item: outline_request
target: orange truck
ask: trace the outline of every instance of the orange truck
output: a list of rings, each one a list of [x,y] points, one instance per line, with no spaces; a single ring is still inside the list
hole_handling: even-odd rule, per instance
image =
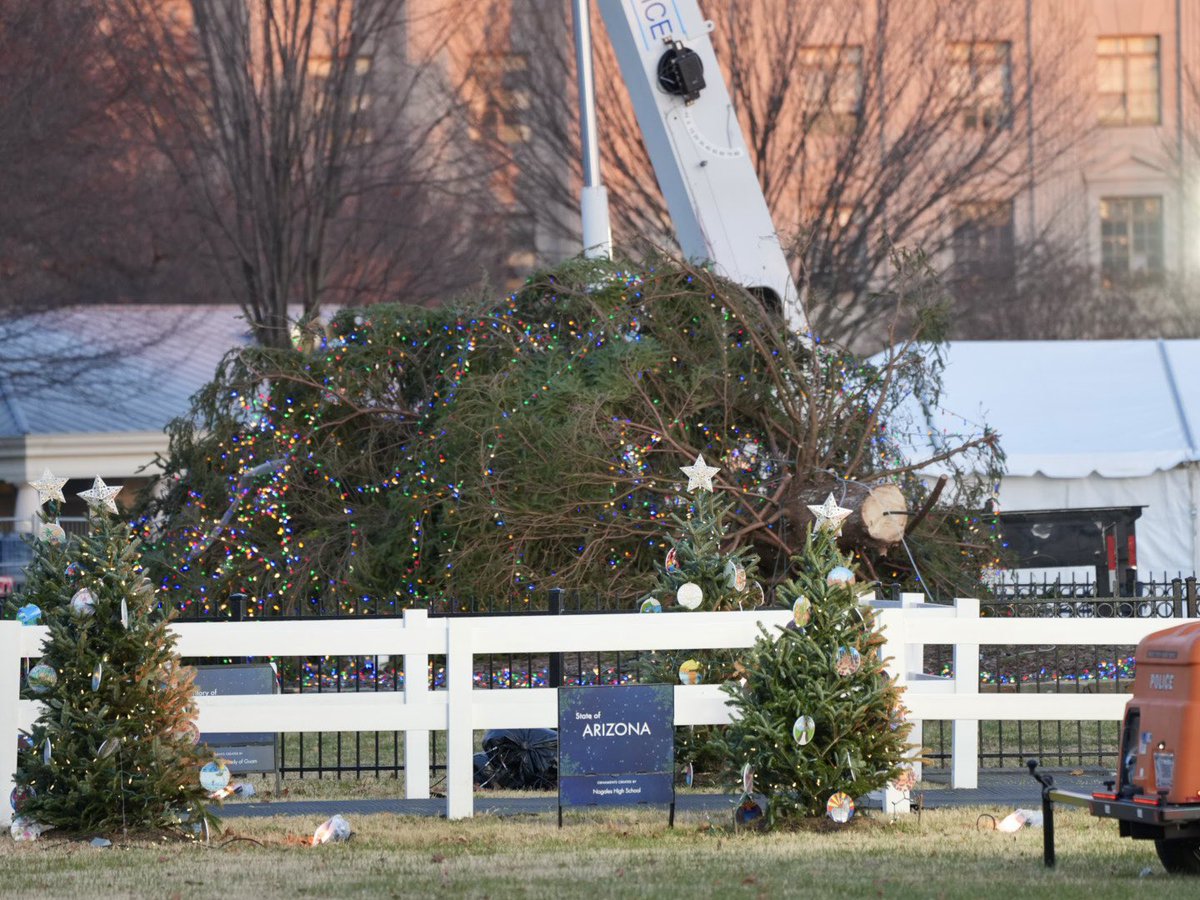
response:
[[[1037,760],[1027,762],[1031,773],[1042,784],[1045,864],[1054,866],[1053,807],[1055,802],[1087,807],[1094,816],[1117,819],[1120,836],[1155,841],[1158,856],[1169,873],[1200,875],[1200,622],[1191,622],[1150,634],[1137,645],[1134,691],[1126,706],[1121,736],[1117,779],[1105,783],[1106,789],[1089,795],[1056,789],[1051,776],[1037,772]]]

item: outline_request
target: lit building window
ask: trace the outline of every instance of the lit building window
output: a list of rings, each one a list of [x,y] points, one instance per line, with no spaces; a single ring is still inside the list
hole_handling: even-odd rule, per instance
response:
[[[1100,200],[1101,240],[1101,273],[1104,286],[1149,284],[1161,281],[1164,271],[1163,234],[1163,209],[1162,198],[1158,196],[1138,197],[1107,197]]]
[[[862,112],[863,96],[863,52],[861,46],[820,46],[799,48],[799,74],[804,80],[806,117],[812,126],[841,130],[851,128]]]
[[[1153,125],[1161,122],[1159,37],[1102,37],[1098,39],[1098,69],[1099,123],[1108,126]]]
[[[958,42],[951,45],[950,50],[953,76],[952,87],[955,96],[962,104],[961,123],[967,129],[992,130],[1006,128],[1011,124],[1012,90],[1011,69],[1011,44],[1007,42]]]
[[[1012,201],[967,203],[957,206],[954,216],[954,229],[951,241],[954,281],[966,286],[995,288],[1011,286],[1015,273],[1015,236],[1013,206]]]

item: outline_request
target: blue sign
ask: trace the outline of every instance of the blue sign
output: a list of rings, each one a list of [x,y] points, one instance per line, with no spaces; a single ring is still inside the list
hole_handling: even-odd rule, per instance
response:
[[[567,806],[670,804],[674,809],[674,687],[668,684],[559,688],[559,808]]]

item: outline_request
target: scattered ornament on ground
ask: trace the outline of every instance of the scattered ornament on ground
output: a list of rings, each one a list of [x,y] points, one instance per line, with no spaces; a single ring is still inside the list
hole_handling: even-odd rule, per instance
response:
[[[766,798],[757,798],[746,796],[734,811],[734,818],[735,828],[755,830],[764,830],[766,825]]]
[[[110,840],[100,837],[95,837],[90,842],[91,847],[99,849],[109,848],[113,845]]]
[[[855,805],[853,800],[848,794],[839,791],[833,794],[826,803],[827,814],[831,820],[840,824],[845,824],[852,818],[855,812]]]
[[[1008,833],[1016,832],[1025,827],[1042,827],[1043,822],[1042,813],[1038,811],[1019,808],[1000,821],[996,826],[996,830]]]
[[[316,846],[332,842],[340,842],[348,840],[352,833],[350,825],[347,820],[340,815],[334,815],[315,830],[310,846]]]
[[[18,842],[25,841],[33,841],[38,839],[40,835],[49,829],[48,827],[19,816],[14,818],[10,828],[10,833],[13,840]]]

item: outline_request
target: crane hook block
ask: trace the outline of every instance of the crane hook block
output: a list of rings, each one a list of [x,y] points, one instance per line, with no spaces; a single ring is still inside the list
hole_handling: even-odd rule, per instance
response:
[[[659,86],[667,93],[682,97],[686,104],[694,102],[705,87],[703,64],[701,57],[693,50],[685,46],[680,41],[672,41],[657,64],[657,78]]]

